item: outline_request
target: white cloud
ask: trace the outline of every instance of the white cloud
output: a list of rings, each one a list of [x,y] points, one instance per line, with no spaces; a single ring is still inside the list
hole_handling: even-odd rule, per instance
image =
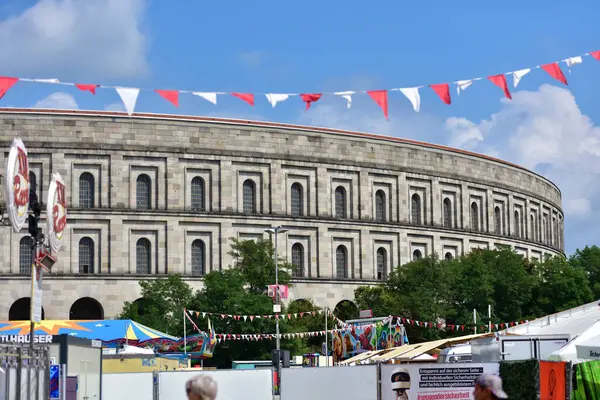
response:
[[[261,66],[264,60],[265,55],[259,51],[249,51],[247,52],[243,52],[238,55],[238,61],[244,65],[251,68],[257,68]]]
[[[7,44],[0,53],[0,63],[3,73],[20,76],[27,75],[50,75],[68,71],[71,75],[81,73],[86,77],[138,77],[147,72],[148,68],[146,57],[147,41],[140,29],[141,22],[145,9],[145,0],[41,0],[20,14],[0,22],[0,42]]]
[[[600,127],[594,125],[590,118],[583,114],[576,102],[574,97],[567,89],[543,84],[536,91],[520,91],[513,93],[513,101],[503,100],[503,108],[488,120],[477,123],[461,118],[449,118],[445,125],[451,136],[451,142],[473,150],[488,154],[493,153],[497,156],[538,172],[555,182],[562,191],[568,242],[581,246],[592,243],[591,238],[596,237],[600,234],[600,228],[589,222],[600,215]]]
[[[32,108],[58,109],[79,109],[78,105],[72,95],[62,92],[55,92],[44,99],[37,102]]]

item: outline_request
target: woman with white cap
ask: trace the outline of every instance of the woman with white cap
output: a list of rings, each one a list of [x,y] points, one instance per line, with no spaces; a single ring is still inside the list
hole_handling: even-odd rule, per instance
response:
[[[189,400],[216,400],[217,396],[218,387],[216,381],[211,377],[207,375],[200,374],[193,377],[189,379],[186,383],[185,387],[188,399]]]

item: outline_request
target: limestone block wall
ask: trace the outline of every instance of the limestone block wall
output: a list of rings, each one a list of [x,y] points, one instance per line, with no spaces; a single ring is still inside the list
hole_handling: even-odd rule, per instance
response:
[[[202,273],[230,267],[229,238],[269,238],[264,229],[280,224],[289,230],[279,238],[278,254],[297,266],[296,286],[291,291],[292,299],[311,298],[323,306],[334,307],[340,300],[351,299],[356,286],[381,282],[395,266],[435,252],[442,257],[453,258],[478,247],[492,248],[506,244],[527,257],[540,258],[547,254],[560,254],[564,249],[561,193],[553,183],[532,172],[500,160],[440,146],[373,135],[276,124],[175,116],[139,115],[130,118],[119,113],[97,113],[81,111],[0,110],[1,176],[12,137],[22,137],[30,153],[30,170],[35,176],[38,196],[45,202],[51,172],[60,172],[67,186],[69,224],[64,247],[51,276],[46,277],[48,292],[43,304],[48,315],[67,318],[72,304],[81,297],[95,298],[107,318],[118,314],[124,302],[139,298],[137,280],[175,272],[185,275],[195,286],[202,285]],[[8,227],[0,227],[0,315],[7,319],[12,303],[29,295],[29,285],[23,270],[22,241],[28,232],[13,233]]]

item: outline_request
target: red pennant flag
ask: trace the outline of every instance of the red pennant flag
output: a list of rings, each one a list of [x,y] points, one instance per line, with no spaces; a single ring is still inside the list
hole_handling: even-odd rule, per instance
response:
[[[250,320],[253,321],[254,317],[255,316],[249,316]]]
[[[304,312],[300,312],[300,317],[302,318],[304,314]]]
[[[4,97],[4,96],[7,92],[18,80],[18,78],[6,77],[0,77],[0,99]]]
[[[321,98],[322,94],[318,93],[316,94],[300,94],[301,99],[306,103],[306,110],[308,110],[309,109],[312,102],[316,102],[317,101]]]
[[[372,91],[367,91],[367,93],[382,109],[384,113],[385,118],[388,119],[388,94],[387,90],[374,90]]]
[[[292,315],[291,314],[287,314],[288,319],[291,319],[292,317]]]
[[[446,83],[442,84],[434,84],[430,85],[430,86],[436,93],[444,103],[450,105],[451,103],[451,98],[450,96],[449,85]]]
[[[160,96],[169,101],[177,107],[178,107],[178,103],[179,91],[177,90],[156,90],[154,91],[160,95]]]
[[[509,91],[505,75],[503,74],[493,76],[489,76],[488,79],[503,90],[506,97],[510,99],[512,99],[512,97]]]
[[[549,64],[543,65],[540,67],[543,69],[551,76],[555,79],[562,83],[566,85],[568,85],[567,81],[563,73],[558,64],[557,62]]]
[[[96,93],[96,88],[100,85],[92,84],[75,84],[76,87],[82,91],[88,91],[95,95]]]
[[[592,51],[594,52],[590,52],[590,55],[596,59],[596,60],[600,60],[600,51]]]
[[[464,325],[461,325],[461,330],[464,331],[465,327]]]
[[[502,329],[504,328],[505,324],[503,323],[501,323],[500,326]]]
[[[254,106],[254,96],[253,94],[243,93],[232,93],[230,94],[248,103],[249,105]]]
[[[226,315],[225,314],[221,314],[221,318],[224,319],[225,319]]]

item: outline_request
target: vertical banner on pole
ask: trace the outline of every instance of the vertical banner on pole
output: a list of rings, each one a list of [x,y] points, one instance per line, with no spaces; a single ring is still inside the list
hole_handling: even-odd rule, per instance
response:
[[[29,209],[29,193],[30,189],[28,157],[27,149],[21,139],[16,138],[13,142],[7,159],[5,183],[5,199],[6,207],[11,224],[15,233],[19,233],[27,220]]]
[[[30,310],[30,319],[32,323],[40,323],[42,319],[42,298],[43,294],[42,289],[43,272],[43,268],[33,263],[31,267],[32,279],[31,301]],[[30,334],[32,340],[34,336],[33,331]]]

